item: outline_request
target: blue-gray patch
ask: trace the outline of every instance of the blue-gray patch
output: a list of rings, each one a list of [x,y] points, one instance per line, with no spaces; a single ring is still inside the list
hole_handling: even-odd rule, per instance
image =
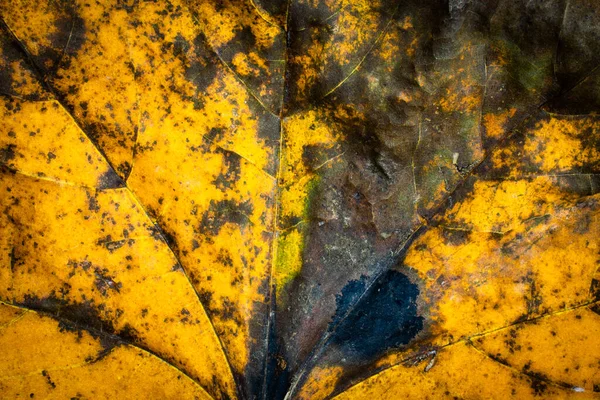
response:
[[[368,361],[373,360],[386,351],[393,348],[397,348],[410,342],[423,328],[423,322],[424,318],[418,315],[416,301],[419,294],[418,286],[410,281],[407,276],[397,271],[391,270],[381,275],[367,293],[347,316],[343,317],[365,288],[364,280],[349,282],[342,291],[341,295],[337,297],[337,310],[332,324],[340,322],[329,342],[340,349],[348,361]]]

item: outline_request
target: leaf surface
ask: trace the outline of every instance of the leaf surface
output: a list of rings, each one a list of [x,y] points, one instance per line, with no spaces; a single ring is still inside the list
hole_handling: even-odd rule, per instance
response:
[[[544,1],[499,0],[494,2],[361,0],[41,2],[10,0],[0,8],[2,27],[0,58],[2,219],[0,289],[3,319],[0,341],[19,343],[20,352],[4,357],[0,385],[16,395],[104,397],[148,394],[171,398],[428,398],[587,397],[600,387],[594,350],[597,330],[600,136],[598,77],[600,9],[592,0]],[[83,384],[90,379],[102,381],[96,387]]]

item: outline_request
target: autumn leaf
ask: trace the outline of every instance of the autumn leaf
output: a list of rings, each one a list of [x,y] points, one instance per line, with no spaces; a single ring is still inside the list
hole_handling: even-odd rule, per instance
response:
[[[6,0],[0,4],[0,207],[0,392],[3,398],[139,398],[289,399],[596,398],[600,389],[600,271],[600,5],[592,0],[525,1],[359,0],[40,1]]]

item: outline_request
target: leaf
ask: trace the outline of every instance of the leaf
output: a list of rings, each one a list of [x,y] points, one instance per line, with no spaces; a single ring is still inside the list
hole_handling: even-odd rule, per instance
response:
[[[0,360],[0,388],[11,397],[130,397],[250,399],[587,397],[600,389],[597,367],[598,303],[600,152],[599,92],[600,8],[589,0],[468,2],[464,1],[262,0],[69,2],[10,0],[0,6],[1,190],[0,340],[7,351]]]

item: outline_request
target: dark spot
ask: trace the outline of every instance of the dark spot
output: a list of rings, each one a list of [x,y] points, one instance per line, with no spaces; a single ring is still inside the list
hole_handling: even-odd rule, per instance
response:
[[[304,145],[302,151],[302,159],[305,166],[310,170],[315,170],[322,165],[328,160],[336,156],[340,151],[338,147],[326,148],[325,146],[313,145]]]
[[[503,365],[511,367],[507,360],[500,356],[500,354],[496,354],[496,355],[489,353],[488,352],[488,356],[493,360]]]
[[[163,241],[163,239],[160,228],[155,225],[151,225],[153,226],[148,227],[149,234],[151,235],[153,239],[159,241]],[[149,207],[148,210],[149,214],[153,217],[156,217],[156,213],[153,209]]]
[[[162,41],[165,39],[165,35],[162,33],[158,24],[152,24],[152,28],[154,33],[148,36],[150,40],[154,41],[155,42]]]
[[[82,331],[86,331],[94,338],[100,341],[103,351],[98,354],[95,361],[107,355],[111,349],[125,342],[133,343],[131,335],[127,336],[121,336],[121,332],[115,329],[113,323],[102,315],[103,305],[97,305],[92,301],[87,301],[79,303],[69,302],[64,299],[56,297],[54,293],[49,296],[44,298],[40,298],[34,295],[25,295],[23,300],[20,304],[28,308],[41,313],[46,314],[59,322],[59,327],[61,331],[75,332],[81,334]]]
[[[114,241],[111,235],[107,235],[107,236],[98,240],[97,239],[97,244],[103,246],[111,252],[111,253],[116,250],[120,248],[127,243],[127,240],[118,240]]]
[[[0,150],[0,163],[4,164],[8,164],[7,163],[15,158],[15,151],[16,147],[14,144],[10,144],[5,147],[1,149]]]
[[[42,374],[46,379],[47,382],[53,390],[54,389],[56,388],[56,385],[52,380],[49,374],[46,370],[42,370]]]
[[[212,292],[206,290],[200,289],[198,291],[198,295],[200,299],[202,304],[206,307],[210,309],[213,309],[210,307],[212,300]],[[191,274],[190,274],[190,278],[191,278],[193,283],[196,284],[200,282]]]
[[[117,7],[123,9],[128,13],[129,13],[133,12],[139,1],[140,0],[118,0],[117,3]]]
[[[125,187],[125,183],[117,173],[110,167],[105,173],[101,175],[97,183],[98,189],[113,189]]]
[[[535,279],[535,275],[531,272],[529,272],[519,280],[523,283],[528,284],[529,288],[528,293],[526,293],[525,298],[526,303],[527,307],[527,314],[523,316],[515,322],[521,322],[528,319],[534,315],[538,315],[541,311],[540,307],[543,303],[543,299],[540,292]]]
[[[529,377],[531,381],[530,385],[534,392],[536,396],[542,395],[546,390],[548,386],[549,379],[546,375],[541,373],[532,371],[531,368],[531,361],[529,361],[522,367],[522,372]],[[570,388],[570,385],[566,385],[555,382],[561,386],[566,386],[566,388]]]
[[[533,390],[534,390],[536,396],[537,395],[542,395],[545,391],[547,388],[547,383],[540,379],[534,378],[536,377],[531,377],[531,381],[530,385]]]
[[[282,18],[286,15],[287,7],[289,2],[286,0],[255,0],[256,4],[258,5],[268,13],[276,17]]]
[[[218,254],[216,260],[221,264],[228,267],[232,267],[233,265],[233,261],[232,259],[229,251],[225,249],[221,249]]]
[[[183,270],[181,264],[177,263],[172,266],[170,271],[173,272],[182,272]]]
[[[236,154],[232,152],[226,151],[222,151],[223,155],[223,164],[225,171],[219,174],[213,182],[215,186],[224,191],[231,189],[235,183],[239,180],[241,171],[241,157]]]
[[[79,262],[78,262],[74,260],[69,260],[67,265],[71,266],[73,268],[81,268],[85,271],[87,271],[92,267],[92,263],[86,260]]]
[[[119,331],[119,337],[123,340],[129,343],[134,343],[139,341],[138,337],[139,337],[137,330],[130,325],[131,324],[126,323],[123,328]]]
[[[70,55],[74,54],[84,45],[86,38],[86,25],[84,20],[77,12],[77,8],[73,3],[67,2],[61,2],[61,8],[67,12],[68,16],[59,18],[55,25],[55,31],[49,37],[52,43],[49,49],[41,52],[42,58],[52,58],[51,62],[52,70],[56,71],[60,66],[67,70],[70,64],[70,57],[63,56],[63,48]],[[39,65],[49,65],[47,61],[42,59]]]
[[[175,37],[175,41],[173,43],[172,50],[175,57],[178,57],[187,53],[191,46],[189,42],[180,34],[179,34]]]
[[[281,218],[280,226],[284,229],[286,229],[290,227],[293,227],[299,224],[304,220],[301,216],[293,215],[289,215]]]
[[[221,302],[218,308],[211,308],[211,312],[216,314],[222,319],[232,321],[238,325],[243,324],[243,319],[240,313],[236,307],[236,304],[229,299],[228,297],[224,297]]]
[[[187,65],[184,76],[195,85],[197,94],[201,94],[205,92],[209,85],[213,82],[218,70],[218,63],[214,56],[207,47],[207,41],[203,34],[199,34],[193,41],[195,57],[190,57],[185,64]],[[197,105],[201,108],[202,104]],[[195,99],[188,99],[192,101]],[[196,102],[194,107],[196,108]]]
[[[445,243],[454,246],[462,245],[468,242],[469,236],[470,236],[470,232],[466,230],[450,229],[442,229],[442,236],[444,239]]]
[[[177,241],[174,235],[170,232],[161,229],[157,227],[157,229],[159,229],[160,235],[171,249],[177,249],[178,247]]]
[[[423,318],[417,314],[417,306],[416,301],[419,294],[418,286],[410,281],[407,276],[397,271],[389,270],[378,279],[350,313],[341,321],[332,337],[331,342],[339,347],[347,359],[370,361],[392,348],[398,348],[409,343],[423,328]],[[364,293],[364,282],[355,281],[348,284],[342,291],[342,295],[337,298],[338,310],[333,320],[340,320],[340,310],[344,311],[348,309],[349,304],[354,303],[357,293]],[[344,298],[349,296],[350,302]]]
[[[251,215],[253,208],[250,199],[244,202],[238,203],[232,200],[226,200],[216,201],[212,200],[207,211],[203,213],[198,230],[202,234],[209,236],[213,236],[217,235],[222,227],[227,223],[232,223],[243,226],[250,222],[248,220],[248,215]]]
[[[124,177],[123,179],[127,180],[132,170],[132,167],[130,163],[126,161],[123,162],[117,166],[117,171],[119,172],[120,176]]]
[[[364,292],[366,285],[366,281],[367,277],[363,275],[359,280],[350,280],[342,290],[341,293],[336,295],[336,313],[333,318],[332,326],[336,325],[345,317],[347,313],[352,307]]]
[[[17,264],[19,260],[19,259],[15,254],[15,248],[13,245],[9,254],[10,265],[10,269],[13,273],[15,271],[15,267]]]
[[[97,200],[96,196],[92,196],[89,192],[86,192],[87,197],[88,201],[88,209],[91,211],[96,212],[100,210],[100,207]]]
[[[245,26],[240,30],[238,31],[236,35],[231,42],[236,43],[236,46],[231,46],[231,47],[247,49],[252,49],[256,47],[256,37],[253,31],[250,26]],[[222,50],[227,50],[226,48]]]
[[[221,140],[226,130],[222,128],[219,128],[213,127],[206,136],[208,141],[212,142]]]
[[[112,291],[120,292],[122,285],[120,282],[115,282],[113,278],[107,273],[110,272],[106,269],[95,268],[94,274],[96,278],[94,283],[96,287],[100,292],[103,296],[107,296],[109,290],[114,290]]]

